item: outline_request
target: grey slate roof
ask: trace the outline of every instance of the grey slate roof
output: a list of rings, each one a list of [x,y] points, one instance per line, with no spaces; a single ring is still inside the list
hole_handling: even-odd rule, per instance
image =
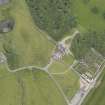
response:
[[[0,0],[0,5],[3,5],[9,3],[10,0]]]
[[[12,19],[6,19],[8,20],[4,20],[0,22],[0,33],[4,33],[8,32],[12,30],[14,26],[14,20]]]

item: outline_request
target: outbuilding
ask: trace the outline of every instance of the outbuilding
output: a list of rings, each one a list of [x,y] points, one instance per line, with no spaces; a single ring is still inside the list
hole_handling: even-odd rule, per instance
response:
[[[14,26],[14,20],[12,19],[7,19],[0,22],[0,33],[6,33],[12,30]]]
[[[10,0],[0,0],[0,5],[2,5],[6,4],[10,2]]]

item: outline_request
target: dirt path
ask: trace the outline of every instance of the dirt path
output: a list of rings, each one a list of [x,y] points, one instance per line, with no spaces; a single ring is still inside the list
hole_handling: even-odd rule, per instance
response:
[[[72,39],[80,32],[77,30],[70,36],[68,36],[64,38],[61,42],[66,43],[64,42],[70,39]]]

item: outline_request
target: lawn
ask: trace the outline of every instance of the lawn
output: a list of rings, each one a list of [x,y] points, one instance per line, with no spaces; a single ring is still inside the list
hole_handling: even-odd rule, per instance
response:
[[[11,73],[7,71],[6,65],[7,66],[6,64],[0,64],[0,78],[3,78],[8,76],[12,74]]]
[[[76,36],[73,41],[73,43],[71,47],[71,49],[76,59],[83,59],[83,57],[85,54],[85,53],[89,51],[91,47],[94,48],[104,56],[105,46],[104,47],[105,43],[104,44],[105,40],[105,36],[104,38],[105,34],[105,1],[101,0],[100,1],[98,0],[73,0],[72,3],[72,7],[73,13],[74,13],[77,20],[78,26],[77,28],[79,29],[81,34],[79,35],[81,36]]]
[[[9,76],[2,78],[0,78],[0,104],[3,105],[20,105],[21,104],[20,97],[21,99],[20,94],[21,96],[20,89],[18,88],[18,84],[15,76],[13,75],[9,75]]]
[[[69,67],[64,64],[58,61],[54,61],[50,67],[48,68],[50,73],[58,73],[65,72],[67,69]]]
[[[63,56],[62,61],[64,64],[69,66],[73,64],[74,60],[74,57],[72,55],[68,54],[68,55]]]
[[[54,45],[47,39],[47,35],[43,32],[37,28],[33,22],[33,19],[32,19],[26,3],[25,0],[14,0],[11,5],[7,11],[5,11],[9,14],[8,17],[13,18],[15,21],[15,26],[13,30],[13,31],[10,32],[3,35],[2,34],[3,44],[4,52],[7,57],[8,61],[8,64],[11,69],[16,69],[16,68],[30,65],[43,66],[44,66],[48,63],[51,56]]]
[[[97,81],[100,81],[96,83],[98,84],[96,86],[98,86],[94,88],[96,89],[92,89],[89,94],[84,101],[82,105],[105,105],[105,92],[104,94],[105,86],[105,71],[103,71],[103,73],[101,75],[99,80]],[[101,83],[99,84],[97,83]],[[105,69],[104,68],[104,70],[105,70]]]
[[[55,79],[61,88],[68,99],[70,101],[75,94],[79,88],[79,76],[78,78],[77,74],[73,73],[75,72],[73,71],[69,68],[67,67],[69,66],[59,62],[54,62],[49,68],[49,71]]]
[[[0,78],[0,82],[1,86],[0,87],[0,104],[5,105],[18,105],[22,104],[29,105],[61,105],[67,105],[64,98],[60,92],[58,88],[54,82],[48,75],[48,74],[42,71],[38,70],[29,71],[27,70],[22,70],[24,71],[16,72],[16,73],[5,76],[3,77],[5,78]]]
[[[72,3],[72,8],[73,12],[75,15],[76,16],[79,27],[78,28],[82,31],[84,30],[81,30],[81,27],[86,28],[85,32],[87,30],[94,30],[100,32],[105,30],[105,16],[104,18],[105,10],[105,1],[103,0],[98,1],[100,0],[73,0]]]
[[[58,75],[54,74],[53,75],[54,77],[58,83],[61,87],[63,91],[68,99],[70,101],[72,98],[76,93],[79,88],[79,78],[72,70],[68,69],[65,69],[69,71],[67,72],[66,72],[63,74],[56,74]]]
[[[24,93],[24,99],[23,97],[24,101],[23,99],[25,105],[67,105],[64,99],[64,98],[55,84],[53,80],[49,77],[47,73],[46,73],[42,71],[33,69],[35,70],[31,71],[25,71],[17,73],[17,75],[20,79],[20,81],[23,81],[24,91],[23,89]]]

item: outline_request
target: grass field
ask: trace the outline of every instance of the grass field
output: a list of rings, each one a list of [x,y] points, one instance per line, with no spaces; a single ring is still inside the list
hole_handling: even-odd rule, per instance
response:
[[[105,1],[103,0],[98,1],[100,0],[74,0],[72,1],[73,5],[72,6],[73,12],[75,15],[77,19],[77,21],[79,25],[79,27],[78,27],[81,31],[85,31],[88,29],[90,30],[94,30],[100,32],[105,30],[105,20],[104,16],[105,10]],[[95,14],[93,10],[95,8],[96,10]],[[86,30],[82,29],[82,27],[86,29]]]
[[[34,81],[32,81],[36,84],[32,85],[34,84],[29,80],[31,79],[26,79],[28,80],[24,82],[28,84],[26,85],[28,90],[25,90],[30,94],[26,95],[26,100],[29,99],[30,99],[30,102],[34,101],[33,105],[34,104],[39,105],[50,105],[48,104],[53,105],[66,105],[66,103],[62,95],[54,83],[51,79],[46,73],[40,72],[31,72],[34,73],[33,76]],[[31,95],[33,92],[32,88],[33,90],[34,88],[34,93],[35,94]],[[35,99],[35,98],[37,94],[37,99]],[[32,104],[28,102],[28,105]]]
[[[62,62],[56,61],[54,62],[53,62],[51,66],[48,68],[50,73],[58,73],[65,72],[68,67],[64,64],[60,63]]]
[[[0,78],[0,85],[1,83],[0,88],[0,104],[4,105],[8,104],[9,105],[17,105],[21,104],[20,101],[20,89],[18,87],[17,81],[15,75],[9,74],[11,75],[6,75],[8,76],[4,75],[3,74],[2,78]],[[1,72],[1,68],[0,70]]]
[[[100,77],[99,82],[98,81],[96,86],[98,86],[94,88],[96,89],[92,89],[89,94],[84,101],[82,105],[105,105],[105,92],[104,94],[105,88],[105,70],[104,72],[105,68],[103,71],[103,72]],[[100,84],[99,85],[99,83],[100,83]]]
[[[3,78],[8,76],[12,74],[11,73],[7,71],[6,66],[5,64],[0,64],[0,78]]]
[[[15,21],[15,25],[14,30],[9,33],[2,35],[3,41],[3,46],[5,49],[5,55],[7,56],[9,67],[12,69],[18,68],[19,67],[31,65],[44,66],[48,63],[54,46],[50,41],[48,41],[46,34],[38,29],[34,24],[27,6],[25,0],[16,0],[14,1],[13,1],[10,7],[7,7],[10,9],[7,9],[6,13],[9,14],[8,17],[12,17]]]
[[[62,61],[64,64],[69,66],[73,64],[74,58],[73,56],[69,54],[70,55],[67,55],[63,56]]]
[[[68,99],[70,101],[72,98],[76,93],[79,88],[79,78],[72,70],[67,69],[65,69],[69,71],[64,73],[65,74],[60,74],[56,75],[56,74],[53,75],[56,80],[61,87]]]
[[[51,78],[46,73],[39,70],[34,71],[22,70],[24,71],[13,73],[15,74],[11,74],[3,78],[0,78],[0,85],[1,83],[0,90],[0,104],[5,105],[23,105],[21,104],[30,105],[50,105],[67,105],[64,99],[64,98],[55,84]]]
[[[104,17],[105,13],[105,1],[101,0],[100,1],[98,0],[73,0],[72,3],[72,8],[73,12],[75,15],[77,20],[78,26],[79,27],[77,27],[81,34],[75,37],[71,46],[71,49],[76,59],[80,59],[83,58],[87,51],[88,52],[90,49],[91,48],[96,48],[94,49],[98,51],[98,52],[104,56],[105,49],[104,44],[105,46],[105,37],[104,39],[105,33],[105,15]]]
[[[49,72],[52,73],[53,76],[58,83],[59,85],[62,89],[68,99],[71,100],[71,99],[75,94],[76,92],[79,88],[79,78],[72,70],[68,69],[68,66],[62,63],[58,62],[54,62],[49,68]]]

